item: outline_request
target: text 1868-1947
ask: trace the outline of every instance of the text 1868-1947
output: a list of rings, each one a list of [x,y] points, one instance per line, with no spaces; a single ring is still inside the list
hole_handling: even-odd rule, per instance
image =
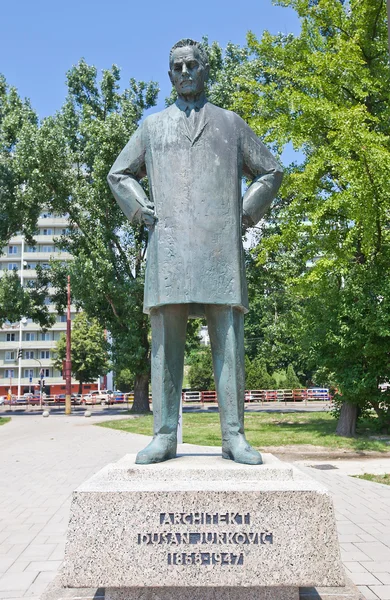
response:
[[[168,565],[174,565],[178,566],[185,565],[243,565],[244,559],[243,553],[238,554],[230,553],[191,552],[193,553],[168,553],[167,558]]]

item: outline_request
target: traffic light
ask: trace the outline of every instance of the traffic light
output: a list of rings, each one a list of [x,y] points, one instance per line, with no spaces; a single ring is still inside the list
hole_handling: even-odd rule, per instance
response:
[[[42,387],[45,387],[45,381],[43,378],[42,383]]]
[[[22,352],[23,352],[21,348],[19,348],[18,351],[18,359],[21,359],[22,357]]]

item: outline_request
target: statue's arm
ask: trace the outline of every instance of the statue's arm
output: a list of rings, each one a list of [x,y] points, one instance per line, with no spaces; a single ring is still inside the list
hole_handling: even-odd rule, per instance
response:
[[[263,216],[277,194],[283,178],[283,170],[279,163],[261,141],[243,121],[241,142],[243,155],[243,172],[254,179],[244,195],[243,200],[243,224],[247,227],[255,225]]]
[[[144,139],[145,134],[143,124],[138,129],[121,152],[114,163],[109,173],[107,178],[109,186],[115,198],[125,215],[132,221],[143,222],[147,225],[153,225],[156,219],[153,207],[139,182],[140,179],[146,175],[145,164],[145,153],[146,151]]]

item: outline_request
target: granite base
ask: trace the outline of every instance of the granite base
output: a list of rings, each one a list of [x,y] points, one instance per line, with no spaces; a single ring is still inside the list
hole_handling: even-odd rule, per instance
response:
[[[341,563],[332,500],[325,488],[295,468],[265,453],[263,466],[240,465],[213,455],[196,456],[186,455],[158,465],[134,465],[135,455],[128,455],[117,463],[106,467],[74,492],[62,576],[63,585],[70,587],[104,586],[111,600],[129,598],[172,598],[173,590],[181,590],[181,598],[195,598],[195,587],[202,598],[234,598],[238,589],[241,597],[292,600],[298,597],[298,586],[344,586],[344,573]]]

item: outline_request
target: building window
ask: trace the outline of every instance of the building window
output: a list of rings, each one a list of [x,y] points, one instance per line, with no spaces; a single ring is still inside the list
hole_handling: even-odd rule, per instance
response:
[[[34,341],[35,339],[35,333],[26,333],[25,336],[25,340],[28,341]]]
[[[14,378],[14,369],[5,369],[4,374],[4,378]]]
[[[6,341],[15,341],[15,333],[7,333],[6,336]]]
[[[44,368],[44,373],[45,377],[50,377],[50,369],[46,368],[45,370]]]
[[[50,228],[47,228],[43,229],[43,235],[52,235],[52,229]]]
[[[5,361],[14,361],[15,359],[15,351],[6,351],[5,354]]]
[[[40,354],[40,358],[43,359],[49,359],[50,357],[50,351],[48,350],[44,350],[46,351],[41,351]]]
[[[8,271],[9,271],[16,269],[17,271],[18,267],[18,264],[14,263],[8,263]]]
[[[28,262],[25,268],[28,269],[36,269],[36,263],[32,263]]]
[[[51,298],[49,297],[45,297],[44,302],[45,305],[50,305],[51,303]]]
[[[51,246],[42,246],[41,249],[42,252],[51,253],[53,251],[53,247]]]
[[[25,369],[24,372],[24,378],[33,378],[34,374],[34,370],[32,369]]]
[[[26,252],[35,253],[37,251],[37,247],[35,246],[27,246]]]
[[[34,351],[25,351],[25,359],[33,359],[34,357]]]
[[[10,255],[14,254],[18,254],[18,247],[13,245],[10,245],[8,248],[8,254]]]
[[[41,340],[46,341],[52,340],[51,339],[51,337],[50,332],[42,332],[41,335]]]
[[[67,322],[67,316],[65,315],[59,315],[57,319],[57,321],[63,323]]]

